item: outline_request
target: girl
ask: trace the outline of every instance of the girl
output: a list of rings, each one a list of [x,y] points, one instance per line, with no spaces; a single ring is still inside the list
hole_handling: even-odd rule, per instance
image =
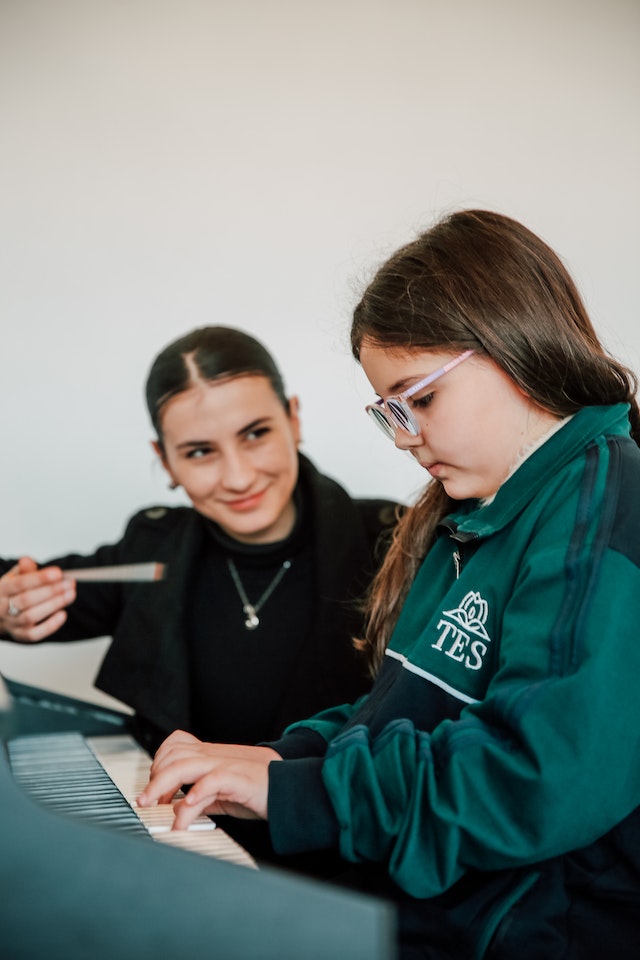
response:
[[[320,474],[298,450],[301,432],[297,398],[287,398],[282,378],[273,358],[258,341],[237,329],[205,326],[168,345],[154,360],[145,388],[149,412],[157,436],[154,447],[174,487],[182,485],[193,507],[152,507],[133,516],[119,542],[99,548],[92,556],[72,555],[51,560],[42,569],[29,557],[2,562],[0,571],[0,632],[18,641],[69,640],[109,635],[114,638],[97,679],[97,686],[135,709],[143,742],[153,751],[170,731],[180,726],[210,740],[249,742],[279,736],[286,725],[309,712],[356,697],[370,686],[350,641],[359,620],[350,605],[374,573],[374,545],[382,529],[394,520],[390,501],[353,500],[337,483]],[[72,577],[74,568],[136,563],[153,560],[166,565],[166,579],[156,583],[76,583]]]
[[[484,211],[456,212],[395,254],[377,273],[354,312],[351,346],[378,395],[367,410],[401,450],[408,450],[431,477],[419,502],[404,516],[371,592],[365,646],[378,673],[373,690],[352,706],[330,710],[294,726],[270,746],[237,748],[203,744],[178,731],[159,748],[142,804],[169,797],[180,784],[195,784],[177,808],[176,826],[183,827],[201,810],[267,818],[274,846],[281,854],[334,848],[351,867],[341,881],[396,900],[401,957],[575,960],[636,957],[640,935],[640,713],[637,708],[640,602],[640,421],[633,374],[605,353],[563,263],[539,238],[510,218]]]

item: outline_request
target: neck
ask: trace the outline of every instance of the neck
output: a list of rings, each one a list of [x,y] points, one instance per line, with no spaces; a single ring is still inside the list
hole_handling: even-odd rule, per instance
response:
[[[509,476],[537,449],[541,446],[572,417],[559,418],[542,410],[539,415],[534,419],[525,441],[520,450],[509,472]]]
[[[231,533],[212,520],[205,517],[207,528],[213,537],[225,550],[234,554],[253,556],[272,555],[280,549],[286,550],[287,554],[298,547],[304,526],[306,514],[303,495],[301,489],[297,487],[289,504],[290,512],[289,521],[278,529],[275,535],[260,539],[250,538],[240,539],[235,532]]]
[[[275,524],[266,531],[253,533],[241,534],[224,530],[227,536],[241,544],[269,545],[277,544],[290,536],[296,524],[297,513],[294,501],[290,500]]]
[[[529,457],[570,420],[571,416],[560,419],[550,414],[545,414],[544,420],[540,419],[538,423],[539,429],[533,430],[519,451],[512,465],[500,486],[506,482]],[[495,498],[496,492],[482,500],[483,505],[488,505]]]

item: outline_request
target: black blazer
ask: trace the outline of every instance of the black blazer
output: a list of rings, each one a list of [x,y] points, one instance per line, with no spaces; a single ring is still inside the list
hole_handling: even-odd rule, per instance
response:
[[[154,583],[78,585],[76,602],[68,608],[68,621],[51,639],[59,641],[111,635],[112,641],[97,676],[95,686],[132,707],[141,726],[141,737],[153,750],[166,734],[177,728],[189,729],[190,715],[189,667],[184,625],[193,568],[200,555],[206,533],[200,516],[192,508],[153,506],[131,517],[120,542],[98,548],[92,556],[74,554],[47,561],[67,568],[153,561],[165,562],[169,574],[165,580]],[[393,526],[397,504],[381,499],[352,499],[338,483],[319,473],[307,458],[300,454],[300,480],[312,518],[317,603],[311,631],[279,709],[279,727],[333,705],[352,701],[370,688],[363,661],[353,650],[352,638],[359,630],[360,620],[351,601],[362,594],[382,557],[385,539],[379,535]],[[0,562],[0,573],[13,566],[14,560]]]

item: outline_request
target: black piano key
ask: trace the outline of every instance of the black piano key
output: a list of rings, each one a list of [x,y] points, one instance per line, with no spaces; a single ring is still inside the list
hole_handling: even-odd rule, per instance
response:
[[[148,838],[149,834],[127,801],[104,770],[82,736],[74,732],[51,735],[28,735],[11,739],[7,743],[10,764],[14,778],[26,792],[36,800],[60,813],[80,820],[135,833]]]

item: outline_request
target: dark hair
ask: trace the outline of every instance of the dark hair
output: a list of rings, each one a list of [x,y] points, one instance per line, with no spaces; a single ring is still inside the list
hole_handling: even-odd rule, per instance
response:
[[[451,214],[396,252],[380,267],[355,309],[351,332],[352,352],[358,360],[363,342],[388,348],[461,351],[469,348],[490,358],[539,405],[556,416],[565,417],[586,406],[628,402],[631,435],[640,445],[640,413],[635,396],[638,384],[634,373],[608,355],[598,338],[579,293],[562,261],[541,239],[518,222],[500,214],[481,210],[468,210]],[[379,662],[417,568],[433,539],[436,525],[453,504],[439,482],[430,482],[418,502],[404,514],[383,565],[372,586],[366,646],[372,647],[374,661]]]
[[[159,443],[162,444],[161,416],[164,407],[171,398],[187,390],[199,381],[210,382],[242,376],[257,375],[266,377],[285,409],[289,408],[282,376],[272,356],[258,340],[241,330],[222,326],[209,326],[196,329],[167,345],[156,357],[150,369],[146,383],[146,401],[150,417],[157,434]]]

